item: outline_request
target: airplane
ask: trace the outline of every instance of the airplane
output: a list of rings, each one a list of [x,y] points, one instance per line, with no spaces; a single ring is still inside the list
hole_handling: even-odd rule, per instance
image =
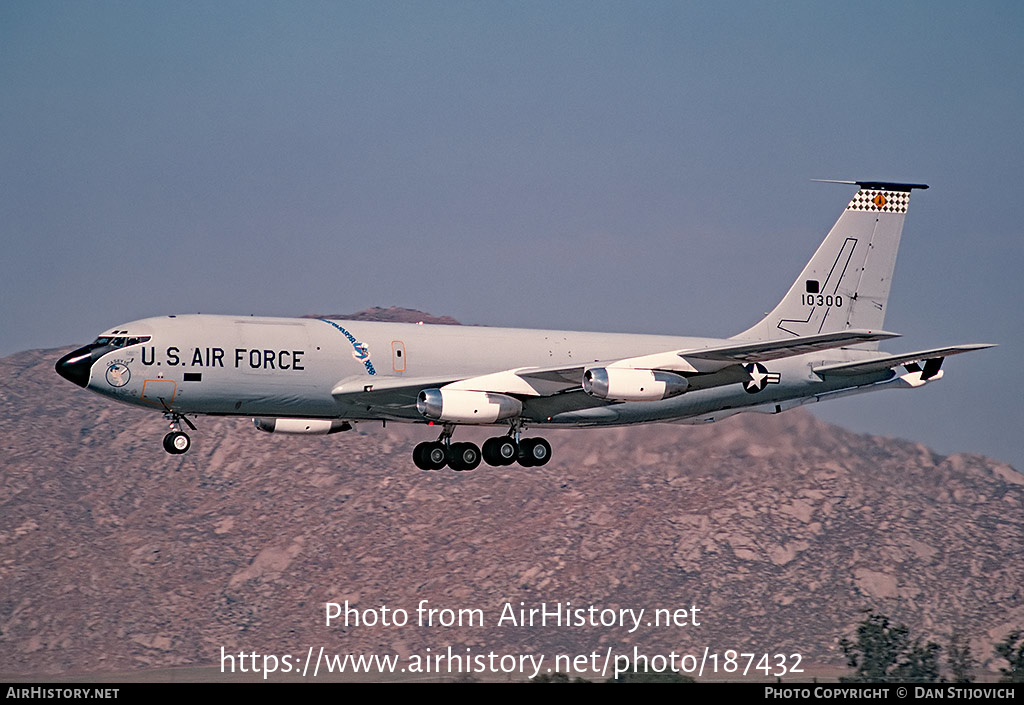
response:
[[[744,411],[778,413],[805,404],[881,389],[914,389],[941,379],[945,357],[992,346],[985,344],[956,345],[898,354],[880,353],[878,342],[898,336],[882,329],[898,247],[912,190],[929,188],[924,184],[833,180],[859,189],[779,304],[755,325],[728,339],[334,320],[207,315],[169,315],[120,324],[55,362],[58,374],[79,386],[121,402],[162,412],[170,426],[162,444],[169,454],[184,454],[192,444],[181,423],[196,431],[190,416],[248,416],[261,431],[290,434],[328,434],[350,430],[357,422],[390,421],[440,426],[439,437],[415,445],[412,462],[422,470],[473,470],[479,465],[539,467],[551,460],[551,445],[541,437],[523,437],[527,428],[600,427],[659,422],[707,424]],[[459,425],[507,426],[507,432],[488,439],[482,446],[451,440]]]

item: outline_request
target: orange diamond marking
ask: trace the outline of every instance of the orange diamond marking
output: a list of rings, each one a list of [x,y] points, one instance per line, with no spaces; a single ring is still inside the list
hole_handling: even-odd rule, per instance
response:
[[[888,202],[883,195],[879,192],[873,200],[876,207],[881,208]]]

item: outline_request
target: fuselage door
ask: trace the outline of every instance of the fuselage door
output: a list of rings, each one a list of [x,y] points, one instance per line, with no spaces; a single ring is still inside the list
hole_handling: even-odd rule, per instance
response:
[[[160,408],[170,409],[176,395],[176,382],[164,379],[146,379],[143,383],[143,387],[141,397],[141,401]]]
[[[404,372],[406,369],[406,353],[404,343],[401,341],[392,341],[393,361],[393,370],[398,373]]]

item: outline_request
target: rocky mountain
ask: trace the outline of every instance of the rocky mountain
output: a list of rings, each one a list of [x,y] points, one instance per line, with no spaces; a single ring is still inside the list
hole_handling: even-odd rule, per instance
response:
[[[359,424],[354,431],[321,438],[259,434],[247,420],[200,418],[189,454],[171,457],[161,449],[164,421],[156,414],[106,401],[58,378],[52,366],[63,350],[36,350],[0,359],[0,674],[27,675],[125,672],[161,667],[218,665],[222,652],[304,656],[309,652],[417,655],[453,650],[465,654],[535,654],[646,653],[746,652],[801,655],[805,668],[844,670],[836,639],[851,632],[867,610],[883,612],[916,634],[946,642],[953,629],[968,635],[976,658],[991,658],[991,644],[1024,624],[1024,476],[1005,464],[975,455],[940,456],[912,442],[853,434],[797,410],[776,416],[744,415],[705,427],[667,425],[544,433],[556,451],[545,468],[486,468],[467,473],[418,471],[409,459],[412,446],[435,432],[424,426]],[[499,620],[507,603],[515,610],[568,603],[574,608],[646,610],[642,626],[522,626]],[[325,625],[324,604],[347,602],[363,621],[408,613],[405,626]],[[647,626],[657,608],[688,610],[674,626]],[[439,626],[475,608],[486,623]],[[432,627],[416,623],[422,600],[437,611]],[[460,428],[456,438],[482,440],[487,432]]]
[[[386,308],[376,307],[349,314],[308,315],[303,318],[339,320],[380,321],[416,323],[451,325],[461,325],[458,321],[448,316],[437,316],[414,309],[393,306]]]

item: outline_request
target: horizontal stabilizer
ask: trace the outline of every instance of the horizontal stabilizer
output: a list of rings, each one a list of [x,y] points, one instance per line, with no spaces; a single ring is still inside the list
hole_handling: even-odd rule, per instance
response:
[[[681,357],[688,359],[698,359],[737,363],[761,362],[823,350],[899,337],[899,334],[881,331],[857,330],[845,330],[845,331],[787,338],[774,340],[767,340],[695,350],[686,350],[676,353]]]
[[[812,182],[845,184],[852,185],[858,185],[861,189],[876,190],[899,191],[910,191],[914,189],[926,190],[930,187],[926,184],[876,181],[857,181],[822,179],[811,179]]]
[[[914,352],[905,354],[888,356],[861,361],[828,365],[814,368],[813,372],[821,376],[846,375],[851,376],[883,371],[903,365],[925,361],[927,370],[928,366],[927,361],[938,360],[953,355],[993,347],[993,344],[969,344]],[[935,370],[924,378],[932,377],[937,370],[936,364],[932,364]]]

